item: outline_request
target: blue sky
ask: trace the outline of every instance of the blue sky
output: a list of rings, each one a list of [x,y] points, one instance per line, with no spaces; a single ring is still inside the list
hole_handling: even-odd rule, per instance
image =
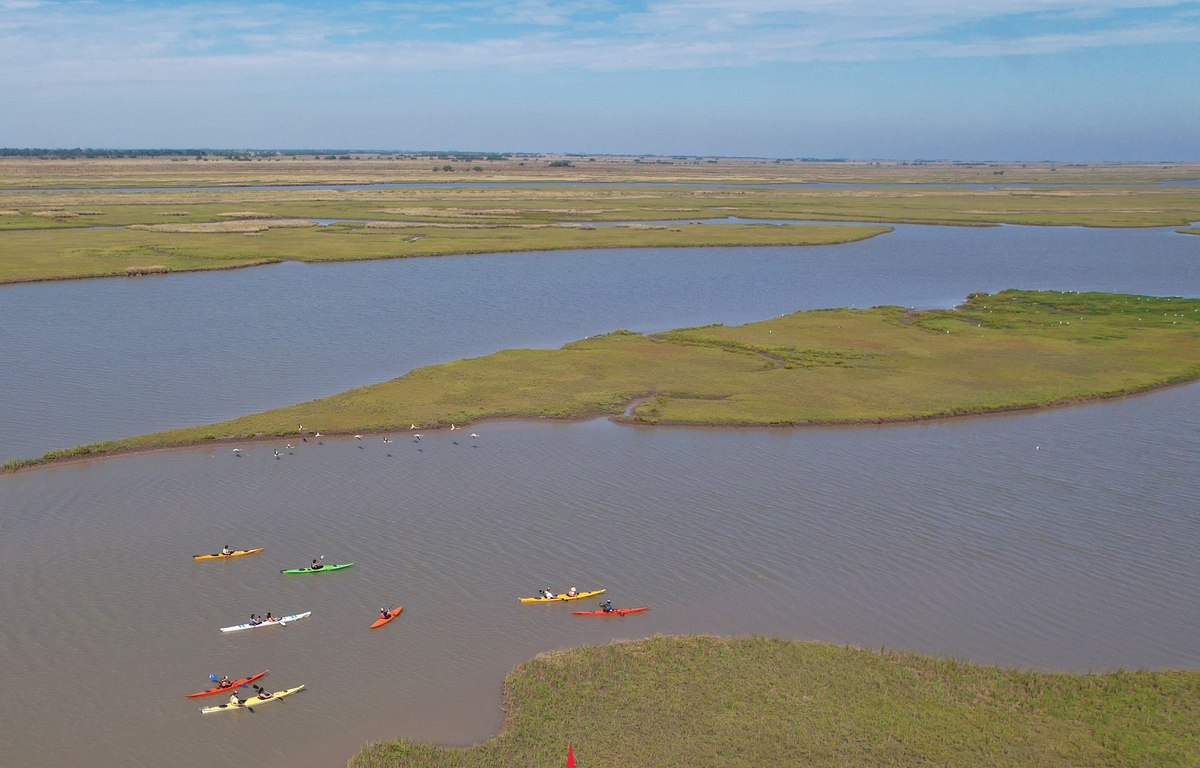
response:
[[[0,0],[0,146],[363,148],[890,158],[1110,160],[1200,160],[1200,2],[1032,0],[663,0],[642,3],[599,0],[283,3]]]

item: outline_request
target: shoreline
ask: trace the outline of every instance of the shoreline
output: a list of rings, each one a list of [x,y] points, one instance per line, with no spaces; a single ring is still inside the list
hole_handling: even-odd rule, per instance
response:
[[[403,737],[366,744],[349,759],[350,768],[469,767],[556,763],[568,745],[596,766],[639,766],[710,764],[715,744],[722,763],[841,766],[887,765],[912,762],[950,766],[1051,764],[1159,764],[1168,755],[1191,754],[1197,740],[1187,726],[1197,669],[1050,671],[981,664],[952,656],[753,635],[660,635],[569,647],[541,653],[516,665],[503,680],[500,730],[469,747],[444,746]],[[1024,734],[1019,752],[1008,750],[1014,732]],[[659,735],[648,736],[647,719]]]
[[[607,245],[554,246],[545,248],[531,247],[508,251],[487,249],[454,251],[445,253],[418,253],[378,257],[291,259],[287,258],[269,259],[253,263],[207,267],[168,269],[154,274],[134,274],[118,273],[8,279],[0,279],[0,286],[99,279],[141,277],[166,277],[172,274],[196,273],[214,271],[227,271],[289,263],[308,264],[329,264],[403,260],[408,259],[488,255],[500,256],[521,253],[551,253],[559,251],[644,249],[685,248],[712,248],[716,247],[737,248],[834,246],[866,241],[895,231],[893,226],[882,224],[861,224],[865,227],[881,228],[881,230],[862,237],[824,243],[747,243],[731,245],[727,244]],[[797,223],[801,226],[821,226],[822,224]],[[40,232],[63,230],[36,230]],[[853,225],[858,222],[842,222]]]
[[[459,430],[492,423],[513,422],[544,422],[579,423],[604,418],[618,425],[645,428],[660,427],[682,429],[753,430],[810,429],[852,429],[866,427],[899,427],[934,422],[1028,414],[1089,405],[1152,394],[1161,390],[1200,383],[1200,371],[1193,375],[1130,390],[1061,399],[1042,403],[917,416],[798,422],[761,423],[697,422],[658,420],[652,421],[627,415],[628,411],[656,395],[652,393],[636,396],[623,405],[620,414],[597,413],[563,416],[520,414],[490,417],[464,422]],[[205,446],[227,448],[276,442],[297,436],[306,437],[313,433],[296,432],[248,437],[218,437],[143,447],[114,449],[110,451],[81,453],[46,459],[12,460],[24,462],[15,467],[0,466],[0,477],[38,470],[128,457],[186,450]],[[411,429],[396,428],[323,433],[320,438],[347,439],[356,434],[375,436],[410,433]],[[426,432],[450,431],[446,425],[419,425],[417,429]]]

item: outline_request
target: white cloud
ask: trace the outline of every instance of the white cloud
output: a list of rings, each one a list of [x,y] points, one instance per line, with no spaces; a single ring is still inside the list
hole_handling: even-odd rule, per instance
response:
[[[1200,41],[1200,3],[1153,0],[965,0],[961,3],[937,0],[661,0],[629,12],[610,0],[547,0],[471,1],[426,4],[372,0],[334,12],[273,4],[237,5],[224,2],[161,7],[120,4],[0,0],[0,82],[143,80],[210,80],[216,77],[333,77],[375,73],[504,67],[521,70],[575,68],[599,71],[751,66],[768,62],[839,61],[1050,53],[1106,46]]]

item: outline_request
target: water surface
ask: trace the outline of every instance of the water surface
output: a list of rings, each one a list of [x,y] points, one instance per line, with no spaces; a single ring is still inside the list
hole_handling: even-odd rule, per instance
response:
[[[211,765],[215,752],[225,761],[294,767],[339,765],[367,739],[398,735],[463,745],[487,737],[500,725],[500,682],[513,665],[544,650],[663,632],[756,633],[955,655],[980,662],[1078,669],[1200,666],[1200,472],[1200,386],[1190,385],[1132,399],[1046,413],[880,428],[783,430],[654,429],[609,424],[492,423],[478,426],[479,440],[448,432],[386,444],[377,439],[302,443],[275,461],[271,445],[155,454],[0,476],[0,557],[7,573],[0,587],[0,674],[12,695],[0,698],[0,766]],[[185,694],[204,688],[209,673],[248,674],[269,668],[272,689],[305,683],[307,692],[257,711],[204,716]],[[572,605],[519,605],[515,597],[568,586],[607,587],[616,606],[653,605],[651,612],[622,619],[572,618]],[[224,636],[217,629],[269,610],[277,615],[312,610],[306,622]],[[266,552],[225,562],[194,563],[189,556],[228,544],[266,546]],[[283,576],[277,572],[320,555],[356,567],[318,576]],[[403,604],[402,616],[379,631],[367,629],[380,605]]]
[[[892,233],[859,243],[806,247],[623,249],[501,254],[330,264],[290,263],[236,271],[0,286],[0,448],[0,461],[89,442],[214,421],[323,396],[397,376],[414,367],[517,347],[557,347],[569,341],[622,328],[644,332],[711,323],[743,323],[808,308],[889,304],[923,307],[953,307],[969,293],[1017,287],[1200,296],[1200,237],[1175,234],[1172,228],[1124,230],[1006,226],[978,228],[901,225]]]

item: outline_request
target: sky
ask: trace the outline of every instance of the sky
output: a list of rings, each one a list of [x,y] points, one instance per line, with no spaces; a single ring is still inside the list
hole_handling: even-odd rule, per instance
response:
[[[1200,0],[1078,0],[556,0],[293,3],[66,0],[0,0],[0,147],[146,147],[405,149],[877,159],[1039,160],[1200,160]]]

